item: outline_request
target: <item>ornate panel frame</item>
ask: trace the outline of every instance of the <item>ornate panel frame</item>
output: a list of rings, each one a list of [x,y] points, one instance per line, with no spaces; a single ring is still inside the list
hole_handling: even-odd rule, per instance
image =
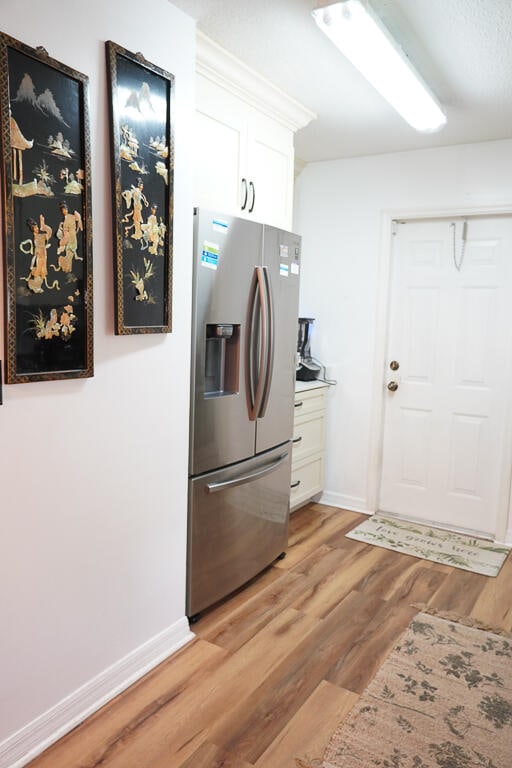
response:
[[[140,53],[132,53],[109,40],[106,49],[111,137],[111,157],[115,306],[115,334],[165,333],[172,331],[172,264],[174,157],[174,76],[146,60]]]
[[[50,57],[44,48],[35,49],[0,32],[0,109],[2,176],[3,239],[6,299],[5,303],[6,383],[89,377],[93,375],[93,293],[90,135],[87,77]]]

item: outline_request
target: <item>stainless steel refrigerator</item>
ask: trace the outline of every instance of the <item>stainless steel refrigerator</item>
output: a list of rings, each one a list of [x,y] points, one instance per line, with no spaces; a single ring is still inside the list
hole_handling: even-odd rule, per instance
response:
[[[202,209],[194,209],[193,303],[187,573],[187,615],[192,618],[251,579],[277,558],[287,547],[291,459],[301,237],[272,227]]]

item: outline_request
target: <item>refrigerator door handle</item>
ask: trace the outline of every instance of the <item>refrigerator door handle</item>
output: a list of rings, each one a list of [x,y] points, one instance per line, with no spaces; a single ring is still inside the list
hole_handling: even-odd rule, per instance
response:
[[[266,301],[267,307],[267,338],[268,340],[266,354],[266,367],[265,378],[261,403],[258,414],[259,419],[265,415],[269,397],[272,379],[274,358],[275,331],[274,322],[274,309],[273,298],[269,268],[265,265],[262,269],[264,274]]]
[[[239,476],[226,481],[210,483],[205,486],[206,493],[214,493],[250,482],[266,475],[276,470],[288,457],[288,452],[285,452],[276,459],[267,465],[255,471],[240,475]]]
[[[256,377],[255,368],[255,342],[254,338],[255,332],[255,320],[257,297],[257,280],[256,273],[254,271],[249,294],[249,299],[247,321],[246,361],[246,388],[248,412],[250,421],[254,408],[256,385],[255,381]]]
[[[255,266],[255,277],[253,281],[253,291],[249,309],[249,342],[247,346],[248,366],[248,393],[249,419],[254,422],[258,417],[264,392],[264,387],[267,374],[266,367],[268,356],[268,308],[266,298],[265,276],[261,267]],[[260,327],[259,340],[254,325],[257,304],[259,304],[260,318]],[[259,358],[257,373],[254,365],[258,350],[257,344],[259,343]]]

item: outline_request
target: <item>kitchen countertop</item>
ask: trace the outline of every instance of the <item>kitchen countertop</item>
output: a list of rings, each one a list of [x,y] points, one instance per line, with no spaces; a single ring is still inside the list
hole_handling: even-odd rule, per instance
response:
[[[300,392],[319,388],[328,387],[329,385],[323,381],[314,380],[312,381],[295,381],[295,392]]]

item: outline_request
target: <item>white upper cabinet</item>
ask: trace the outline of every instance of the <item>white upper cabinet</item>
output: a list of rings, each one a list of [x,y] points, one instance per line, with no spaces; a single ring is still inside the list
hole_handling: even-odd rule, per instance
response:
[[[292,225],[294,166],[293,136],[295,131],[307,124],[315,115],[282,92],[201,33],[198,33],[194,170],[194,193],[196,204],[230,214],[252,219],[290,230]]]

